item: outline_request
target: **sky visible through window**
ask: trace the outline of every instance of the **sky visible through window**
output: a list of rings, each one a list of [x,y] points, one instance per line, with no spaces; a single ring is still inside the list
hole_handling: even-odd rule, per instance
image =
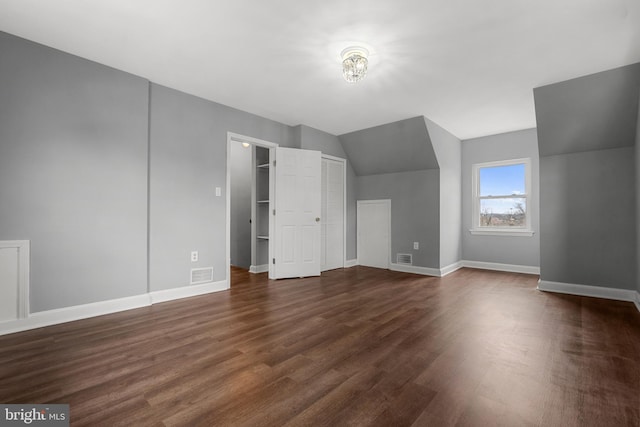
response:
[[[525,185],[525,164],[510,165],[480,168],[480,196],[495,196],[524,195],[526,190]],[[516,203],[524,203],[524,198],[513,197],[515,198],[497,199],[483,199],[481,203],[482,210],[486,209],[494,213],[502,213],[506,214],[512,212]]]

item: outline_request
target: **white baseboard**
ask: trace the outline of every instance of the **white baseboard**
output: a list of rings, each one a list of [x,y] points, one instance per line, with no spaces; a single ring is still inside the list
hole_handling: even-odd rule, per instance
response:
[[[30,314],[29,317],[0,323],[0,335],[8,334],[47,326],[79,320],[147,306],[151,304],[150,294],[143,294],[135,296],[116,299],[92,303],[33,313]]]
[[[134,296],[86,304],[39,312],[29,314],[26,318],[8,321],[0,322],[0,335],[4,335],[73,321],[139,308],[162,302],[229,289],[227,280],[222,281],[152,292]]]
[[[251,265],[249,271],[251,273],[257,274],[260,273],[268,272],[269,270],[269,265],[267,264],[263,264],[265,265],[256,265],[258,266]]]
[[[471,261],[463,260],[461,262],[463,267],[482,269],[509,272],[529,274],[538,275],[540,274],[540,267],[506,264],[475,261]]]
[[[459,261],[457,262],[449,265],[440,269],[440,277],[443,277],[456,271],[464,267],[464,265],[463,261]]]
[[[164,290],[156,291],[149,293],[151,300],[151,304],[155,304],[168,301],[211,293],[229,289],[229,286],[226,280],[206,283],[203,284],[187,286],[180,288],[176,288]]]
[[[440,277],[441,274],[440,269],[401,264],[391,263],[389,267],[390,270],[395,271],[411,273],[430,276]]]
[[[638,292],[631,290],[585,285],[573,284],[558,282],[540,280],[537,289],[543,291],[581,296],[601,298],[614,300],[634,302],[640,311],[638,299]]]
[[[356,259],[353,259],[349,260],[345,260],[344,263],[344,268],[350,268],[358,265],[358,260]]]
[[[636,297],[634,303],[639,312],[640,310],[640,291],[636,292]]]

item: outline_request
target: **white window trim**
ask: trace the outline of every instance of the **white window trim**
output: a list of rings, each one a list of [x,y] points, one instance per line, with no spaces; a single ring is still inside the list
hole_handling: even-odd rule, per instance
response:
[[[531,218],[530,214],[533,210],[531,203],[532,198],[531,177],[531,158],[522,158],[520,159],[514,159],[473,164],[472,169],[472,228],[469,230],[471,234],[476,235],[510,236],[513,237],[530,237],[535,233],[531,227]],[[516,164],[525,164],[525,198],[527,213],[527,223],[525,227],[484,227],[480,226],[479,179],[479,172],[481,168],[514,165]],[[524,197],[519,194],[518,197]]]

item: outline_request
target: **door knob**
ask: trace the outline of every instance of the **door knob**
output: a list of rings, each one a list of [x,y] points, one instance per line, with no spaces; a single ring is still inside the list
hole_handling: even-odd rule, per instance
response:
[[[315,220],[316,222],[320,222],[320,218],[318,217],[316,217]]]

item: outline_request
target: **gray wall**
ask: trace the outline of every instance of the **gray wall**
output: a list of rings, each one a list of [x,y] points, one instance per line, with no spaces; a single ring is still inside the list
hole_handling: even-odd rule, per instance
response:
[[[628,191],[635,186],[634,147],[628,147],[545,157],[541,157],[541,280],[628,289],[635,289],[636,255],[635,222],[636,221],[634,192]]]
[[[541,232],[541,280],[628,289],[636,289],[637,258],[636,236],[636,191],[628,191],[636,186],[634,151],[638,118],[638,94],[640,82],[640,63],[543,87],[534,90],[538,128],[541,175]]]
[[[540,267],[540,188],[539,181],[540,177],[538,147],[536,129],[529,129],[462,141],[462,260]],[[472,227],[472,164],[479,163],[514,159],[519,158],[531,158],[532,191],[529,210],[529,216],[534,233],[533,237],[490,236],[472,235],[469,231]]]
[[[295,145],[295,133],[291,127],[152,83],[151,90],[151,129],[150,254],[150,282],[152,291],[174,288],[188,285],[190,268],[214,267],[214,281],[226,280],[226,211],[225,207],[227,131],[272,142],[291,147]],[[189,256],[194,249],[200,252],[199,262],[191,263]],[[215,187],[222,187],[222,197],[215,197]]]
[[[0,192],[0,240],[31,239],[31,278],[30,296],[31,312],[35,312],[141,294],[147,292],[147,208],[148,82],[141,78],[5,34],[0,33]]]
[[[232,141],[230,145],[230,190],[231,194],[230,219],[230,249],[231,265],[249,269],[251,262],[251,225],[252,181],[252,146],[244,148],[241,142]]]
[[[637,268],[636,274],[637,288],[640,293],[640,260],[637,258],[640,254],[640,108],[638,108],[638,113],[635,143],[635,159],[636,179],[635,183],[636,207],[636,232],[637,236],[636,253],[636,259],[635,261]],[[640,103],[640,96],[639,98],[639,105]]]
[[[637,90],[640,83],[640,63],[635,64],[534,89],[536,109],[537,130],[540,144],[540,156],[545,156],[630,146],[634,143],[637,118],[636,114],[638,105]]]
[[[425,117],[425,121],[431,142],[438,161],[440,173],[440,189],[439,193],[440,221],[440,267],[446,267],[461,260],[462,251],[461,244],[462,213],[461,208],[461,141],[444,129]]]
[[[304,125],[300,125],[295,128],[300,136],[300,148],[305,149],[322,151],[322,153],[341,158],[346,159],[346,220],[347,224],[346,249],[345,256],[347,260],[352,260],[357,258],[356,245],[356,201],[355,180],[356,176],[348,156],[344,150],[339,138],[333,135]]]
[[[391,260],[395,262],[397,253],[413,253],[413,265],[432,268],[440,268],[439,250],[440,244],[440,219],[439,202],[440,176],[438,168],[429,170],[364,176],[356,177],[358,200],[391,199],[391,245],[392,249]],[[420,250],[413,250],[413,241],[420,241]]]
[[[419,116],[338,136],[345,150],[351,161],[355,172],[358,176],[432,169],[438,169],[438,163],[430,141],[423,115]]]

